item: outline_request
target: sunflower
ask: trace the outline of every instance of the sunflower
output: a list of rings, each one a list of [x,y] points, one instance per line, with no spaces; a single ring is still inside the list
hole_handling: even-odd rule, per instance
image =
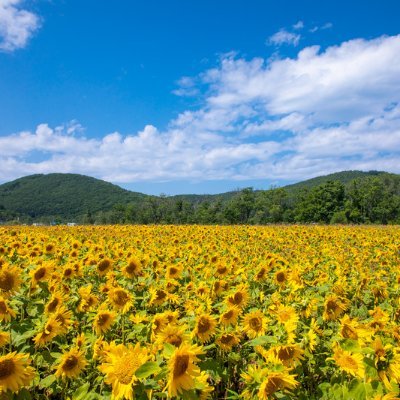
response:
[[[324,308],[323,317],[324,321],[331,321],[335,320],[343,314],[346,310],[348,305],[348,301],[346,299],[342,299],[337,296],[334,294],[328,296],[325,300],[324,304]]]
[[[141,275],[142,267],[141,263],[139,259],[135,257],[131,257],[128,261],[127,265],[122,268],[122,272],[125,277],[132,279],[140,275]]]
[[[30,272],[31,280],[31,285],[32,287],[36,287],[39,281],[40,282],[44,282],[49,280],[53,271],[53,266],[50,264],[43,264],[41,265],[40,265],[35,269]]]
[[[189,336],[186,332],[186,327],[184,326],[168,325],[162,329],[156,336],[155,340],[155,344],[159,345],[161,349],[164,343],[168,343],[178,348],[182,343],[189,341]]]
[[[286,270],[280,270],[275,273],[274,278],[276,284],[282,287],[288,282],[288,274]]]
[[[243,330],[247,335],[248,337],[252,339],[258,336],[265,335],[266,330],[266,326],[268,321],[264,314],[259,310],[254,311],[250,312],[244,316],[242,324],[243,324]]]
[[[80,296],[80,302],[78,308],[78,312],[85,312],[89,311],[95,307],[98,302],[99,301],[97,297],[91,293],[92,287],[91,283],[89,285],[81,287],[77,290]]]
[[[21,283],[21,277],[20,279],[21,272],[19,268],[15,266],[3,265],[0,270],[0,292],[6,296],[10,295],[14,292],[18,291]]]
[[[34,340],[36,348],[37,347],[41,347],[43,346],[57,336],[62,332],[62,330],[60,322],[56,319],[54,315],[52,315],[46,322],[43,327],[41,331],[37,334],[33,340]]]
[[[100,309],[95,316],[93,320],[93,327],[97,335],[100,335],[106,332],[110,329],[113,324],[115,320],[116,314],[114,311],[110,311],[105,309]]]
[[[294,308],[290,306],[279,305],[276,309],[272,311],[275,315],[278,321],[279,322],[284,325],[285,329],[289,332],[292,332],[296,330],[298,321],[299,319],[297,314]]]
[[[54,292],[51,297],[49,301],[46,305],[45,308],[45,312],[46,314],[50,314],[56,311],[58,307],[64,303],[64,299],[63,295],[59,292]]]
[[[295,389],[298,384],[300,383],[295,380],[296,375],[292,375],[287,372],[269,372],[265,379],[261,383],[258,393],[258,399],[268,400],[276,392],[282,390],[290,390]]]
[[[343,350],[338,346],[334,346],[334,353],[333,358],[327,358],[329,359],[333,359],[340,370],[348,373],[355,377],[359,377],[363,379],[365,374],[364,369],[363,360],[363,356],[360,354],[356,354]]]
[[[168,295],[169,295],[167,291],[163,289],[159,288],[151,288],[150,291],[151,296],[150,299],[150,304],[158,306],[162,305],[164,302],[168,300]]]
[[[129,310],[133,305],[133,297],[128,291],[121,287],[116,287],[111,289],[108,293],[108,297],[109,301],[114,308],[123,314],[129,311]]]
[[[63,305],[57,309],[53,315],[55,319],[60,325],[60,334],[67,333],[73,321],[72,320],[72,312]]]
[[[113,265],[111,260],[107,258],[104,258],[100,260],[97,265],[97,272],[100,277],[104,276],[111,270]]]
[[[385,386],[388,390],[392,390],[390,380],[393,380],[400,384],[400,357],[399,350],[388,344],[384,346],[381,340],[381,338],[377,337],[372,344],[373,349],[375,354],[375,366],[378,372],[379,379],[383,382]]]
[[[230,307],[229,309],[220,315],[219,321],[222,325],[226,326],[231,325],[236,325],[238,317],[240,313],[240,309],[236,307]]]
[[[292,367],[296,365],[300,361],[304,359],[303,354],[305,353],[298,344],[291,344],[289,345],[283,345],[274,347],[269,350],[284,366],[288,367]]]
[[[175,279],[179,279],[182,273],[183,269],[183,265],[179,264],[173,264],[175,265],[168,266],[167,269],[166,276],[167,280]]]
[[[193,333],[200,341],[202,343],[209,341],[214,334],[215,334],[215,330],[217,323],[214,317],[213,317],[208,314],[200,314],[196,319],[196,323],[195,328]]]
[[[87,364],[87,361],[84,355],[83,351],[78,348],[73,348],[63,354],[58,364],[55,368],[56,368],[55,376],[63,379],[70,378],[74,378],[78,377]]]
[[[228,352],[231,351],[232,347],[236,346],[240,341],[239,337],[233,333],[223,332],[225,333],[220,334],[216,340],[216,344],[224,351]]]
[[[10,342],[10,333],[8,332],[0,331],[0,348],[4,347],[4,346]]]
[[[9,321],[13,318],[15,318],[16,314],[14,310],[13,309],[9,307],[8,302],[6,299],[1,296],[0,297],[0,321]]]
[[[230,307],[235,306],[239,308],[244,308],[246,305],[248,301],[249,295],[247,289],[245,285],[241,285],[233,294],[227,296],[226,301],[227,305]]]
[[[200,370],[195,363],[199,360],[197,356],[204,353],[200,347],[195,345],[183,344],[173,352],[168,362],[168,378],[167,387],[169,396],[176,396],[186,390],[190,390],[195,388],[195,378],[200,376]]]
[[[119,345],[112,345],[105,355],[105,362],[98,367],[101,372],[106,375],[105,382],[112,385],[112,393],[111,400],[128,399],[132,400],[134,396],[133,388],[138,380],[135,374],[136,370],[148,360],[148,353],[146,349],[140,347],[139,342],[134,347],[131,345],[126,346],[121,344]]]
[[[19,389],[30,384],[35,375],[35,369],[29,366],[30,363],[29,354],[18,354],[16,351],[0,357],[0,393],[3,393],[9,390],[14,393],[19,391]]]
[[[220,278],[224,277],[229,274],[230,270],[230,268],[224,263],[220,263],[216,265],[214,276],[218,278]]]

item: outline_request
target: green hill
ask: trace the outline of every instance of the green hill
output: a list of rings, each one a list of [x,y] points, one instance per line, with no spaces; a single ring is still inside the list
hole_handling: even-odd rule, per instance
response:
[[[76,174],[67,174],[56,173],[47,175],[39,174],[25,177],[0,185],[0,207],[10,212],[35,218],[46,217],[56,217],[73,220],[87,214],[110,209],[117,203],[125,204],[141,200],[147,196],[143,194],[128,191],[110,183],[90,177]]]
[[[83,175],[54,173],[45,175],[41,174],[28,176],[0,185],[0,222],[15,221],[30,223],[40,221],[48,223],[52,221],[67,222],[73,221],[91,223],[247,223],[295,222],[301,207],[305,207],[304,196],[315,196],[322,191],[327,193],[333,190],[329,183],[336,182],[342,184],[344,193],[337,209],[350,215],[349,221],[395,221],[400,210],[397,204],[400,200],[400,175],[377,171],[344,171],[324,176],[321,176],[272,190],[257,190],[247,189],[213,195],[199,195],[151,196],[127,190],[107,182]],[[361,214],[369,212],[370,216],[357,219],[348,211],[350,206],[356,207]],[[392,209],[388,217],[381,217],[382,210]],[[304,221],[313,221],[313,217],[305,216]]]
[[[369,172],[360,171],[354,170],[356,171],[344,171],[330,174],[324,176],[320,176],[303,181],[293,184],[284,186],[284,189],[290,194],[294,194],[298,193],[301,189],[310,189],[317,186],[325,183],[329,181],[338,181],[346,185],[356,179],[363,179],[371,177],[395,176],[395,174],[391,174],[386,172],[380,171],[367,171]]]

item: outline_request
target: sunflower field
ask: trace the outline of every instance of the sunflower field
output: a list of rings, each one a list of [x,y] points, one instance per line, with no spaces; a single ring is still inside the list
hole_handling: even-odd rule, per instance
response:
[[[400,367],[400,227],[286,226],[153,226],[31,227],[0,227],[0,399],[305,399],[399,399]]]

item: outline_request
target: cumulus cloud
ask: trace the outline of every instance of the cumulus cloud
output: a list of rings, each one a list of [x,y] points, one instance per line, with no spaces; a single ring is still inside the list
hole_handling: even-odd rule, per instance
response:
[[[297,46],[299,43],[301,36],[300,34],[290,32],[285,29],[282,29],[277,32],[268,38],[270,39],[267,40],[267,44],[276,46],[289,45]]]
[[[316,46],[304,48],[293,58],[270,60],[259,58],[247,60],[232,54],[223,55],[219,65],[182,84],[190,87],[194,81],[207,88],[203,106],[195,110],[183,111],[162,130],[150,124],[139,132],[127,135],[115,131],[97,139],[87,138],[81,125],[76,121],[54,128],[42,123],[34,130],[0,137],[0,180],[5,181],[27,174],[53,172],[76,172],[90,175],[118,183],[139,181],[210,180],[226,179],[235,180],[260,179],[278,181],[303,179],[322,174],[347,169],[400,171],[400,35],[369,40],[356,39],[322,50]]]
[[[21,0],[0,0],[0,51],[12,52],[17,49],[25,47],[28,41],[33,34],[39,27],[39,20],[38,16],[31,12],[20,8]]]

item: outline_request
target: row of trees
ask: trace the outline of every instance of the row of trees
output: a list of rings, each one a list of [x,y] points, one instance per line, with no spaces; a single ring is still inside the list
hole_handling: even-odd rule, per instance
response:
[[[187,224],[191,223],[206,224],[257,224],[280,223],[372,223],[377,224],[400,223],[400,185],[398,181],[373,177],[357,179],[346,185],[338,181],[329,181],[309,189],[303,189],[299,192],[294,193],[282,188],[277,188],[265,191],[255,191],[251,188],[242,189],[228,199],[218,197],[205,200],[194,201],[173,197],[149,197],[139,203],[125,205],[121,204],[116,205],[109,211],[93,214],[88,212],[81,222],[92,224],[107,224],[128,223],[151,224]]]

